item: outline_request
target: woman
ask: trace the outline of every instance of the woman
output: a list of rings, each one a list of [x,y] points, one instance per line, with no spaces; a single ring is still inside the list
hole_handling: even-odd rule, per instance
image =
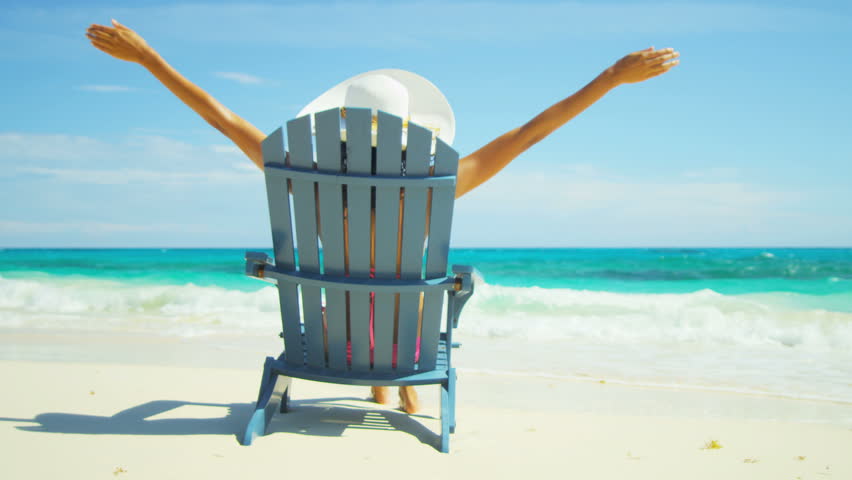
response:
[[[459,161],[457,177],[456,198],[460,197],[488,180],[523,152],[566,123],[605,95],[608,91],[622,84],[635,83],[663,74],[679,63],[679,53],[670,48],[658,49],[652,47],[627,55],[608,68],[579,91],[553,105],[523,125],[503,134]],[[224,106],[196,85],[189,81],[172,67],[134,31],[112,19],[112,27],[93,24],[87,29],[87,35],[93,46],[116,58],[142,65],[182,101],[239,147],[259,168],[263,168],[261,142],[266,136],[263,132]],[[420,407],[414,387],[401,387],[399,393],[403,409],[410,414],[416,412]],[[378,403],[389,402],[387,387],[373,387],[373,396]]]

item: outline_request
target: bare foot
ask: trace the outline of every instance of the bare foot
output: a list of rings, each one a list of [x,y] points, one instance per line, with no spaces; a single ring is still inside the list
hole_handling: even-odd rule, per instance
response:
[[[382,387],[373,386],[371,389],[372,396],[375,402],[382,404],[386,404],[390,403],[388,387]]]
[[[418,396],[414,387],[412,386],[399,387],[400,406],[406,413],[411,414],[417,413],[420,408]]]

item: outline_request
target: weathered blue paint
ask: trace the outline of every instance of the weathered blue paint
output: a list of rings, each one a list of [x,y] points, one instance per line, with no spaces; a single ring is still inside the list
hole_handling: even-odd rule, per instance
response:
[[[344,245],[344,216],[342,186],[317,182],[321,240],[323,248],[323,273],[327,275],[343,276],[346,272]],[[325,299],[326,342],[325,349],[329,368],[341,371],[347,370],[347,344],[346,293],[344,289],[336,288],[325,288]],[[316,114],[316,130],[317,172],[336,174],[341,173],[343,168],[341,153],[340,122],[340,113],[337,108]]]
[[[400,279],[421,279],[424,256],[428,188],[422,184],[404,188],[401,257],[400,266]],[[404,370],[413,370],[417,359],[416,353],[421,336],[421,303],[422,293],[399,294],[399,314],[397,342],[398,346],[398,368]],[[432,132],[417,125],[409,125],[405,165],[405,176],[424,177],[428,176],[430,167],[430,153],[432,141]],[[426,355],[434,355],[431,351]]]
[[[299,271],[310,273],[321,273],[319,259],[315,183],[292,181],[292,186],[295,218],[296,236],[298,247]],[[325,363],[324,339],[321,292],[319,288],[301,286],[303,321],[308,362],[315,367],[323,367]],[[316,168],[313,159],[312,130],[309,117],[301,117],[287,122],[288,137],[290,148],[290,162],[293,167],[304,169]]]
[[[376,251],[375,266],[375,277],[382,279],[396,279],[397,272],[399,221],[401,188],[382,184],[375,187],[375,247]],[[392,353],[397,320],[398,295],[379,292],[375,292],[374,320],[375,324],[374,337],[374,369],[380,371],[393,371]],[[377,129],[376,174],[386,176],[401,176],[402,168],[402,119],[379,111],[377,121]]]
[[[344,118],[338,108],[317,113],[312,127],[310,115],[287,122],[289,156],[284,153],[284,140],[280,128],[262,143],[275,254],[274,264],[264,253],[248,252],[246,274],[278,283],[286,350],[277,358],[267,358],[256,408],[242,441],[247,445],[264,432],[275,410],[286,411],[291,378],[355,385],[386,386],[437,385],[441,387],[441,429],[439,451],[449,451],[449,435],[455,429],[455,373],[451,360],[452,330],[463,302],[454,300],[468,297],[473,290],[470,270],[460,269],[458,274],[447,276],[447,260],[458,154],[438,139],[432,165],[432,132],[415,124],[408,125],[406,149],[402,147],[402,119],[379,111],[378,138],[374,153],[371,144],[371,111],[349,107]],[[371,307],[373,311],[373,351],[371,356]],[[340,135],[341,123],[347,128],[345,142]],[[441,332],[442,318],[447,318],[445,332]],[[371,262],[371,250],[375,250],[375,261]],[[415,354],[419,343],[420,357]]]
[[[431,215],[429,219],[429,235],[426,266],[425,272],[426,278],[436,278],[446,275],[448,258],[453,205],[455,196],[455,185],[451,187],[436,187],[432,189],[431,198]],[[437,349],[437,334],[441,328],[444,296],[431,292],[425,292],[424,297],[424,309],[422,331],[423,338],[421,348],[424,353],[423,368],[431,368],[431,357],[427,354]],[[435,150],[435,162],[433,170],[435,176],[454,175],[458,167],[458,154],[442,141],[437,138]]]
[[[371,184],[347,183],[346,188],[347,195],[349,254],[349,280],[369,279],[371,266],[370,260],[371,240]],[[347,108],[345,122],[347,133],[346,149],[347,161],[347,178],[361,176],[367,180],[372,180],[371,113],[370,109],[356,108]],[[353,371],[368,371],[370,367],[370,292],[375,290],[354,291],[349,287],[349,325],[352,356],[351,367]]]
[[[266,174],[265,178],[273,241],[273,246],[276,264],[287,270],[295,270],[293,234],[290,207],[289,180]],[[301,356],[303,348],[300,337],[301,327],[301,313],[298,306],[298,286],[293,283],[279,283],[278,287],[282,322],[282,330],[285,348],[295,356]],[[286,165],[287,161],[282,129],[280,127],[262,142],[262,154],[265,165],[277,164]]]

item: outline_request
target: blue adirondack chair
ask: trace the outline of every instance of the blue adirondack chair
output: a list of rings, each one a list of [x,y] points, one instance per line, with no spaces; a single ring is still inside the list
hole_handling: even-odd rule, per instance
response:
[[[262,147],[274,249],[274,264],[264,253],[246,252],[246,274],[278,283],[285,351],[277,358],[266,358],[258,401],[242,441],[245,446],[264,433],[274,411],[287,412],[292,378],[365,386],[406,386],[435,384],[441,386],[441,452],[449,452],[449,435],[455,428],[455,370],[451,364],[452,330],[457,325],[461,308],[473,292],[472,268],[454,265],[452,275],[446,275],[458,154],[424,127],[408,124],[406,149],[402,147],[403,121],[398,117],[378,112],[376,147],[372,146],[372,117],[370,109],[350,108],[316,113],[313,126],[311,115],[287,121],[288,155],[281,127],[264,140]],[[371,244],[376,258],[371,264]]]

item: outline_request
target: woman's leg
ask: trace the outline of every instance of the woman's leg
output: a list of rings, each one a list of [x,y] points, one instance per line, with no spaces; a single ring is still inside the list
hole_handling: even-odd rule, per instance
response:
[[[379,386],[371,387],[371,393],[374,400],[378,403],[382,404],[386,404],[390,403],[389,395],[388,391],[388,387]]]
[[[401,408],[407,413],[412,414],[417,413],[420,409],[419,399],[414,386],[406,386],[404,387],[399,387],[400,408]],[[389,388],[382,386],[375,386],[370,388],[373,398],[377,403],[384,404],[390,403],[389,392]]]
[[[400,406],[406,413],[411,414],[417,413],[420,408],[418,396],[414,387],[410,386],[399,387]]]

